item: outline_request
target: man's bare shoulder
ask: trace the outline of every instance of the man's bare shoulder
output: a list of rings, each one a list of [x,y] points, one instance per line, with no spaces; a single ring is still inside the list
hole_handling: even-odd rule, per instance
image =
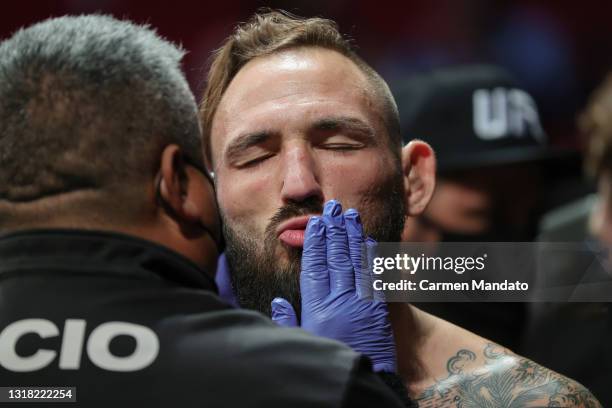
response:
[[[601,408],[601,406],[595,397],[582,385],[513,352],[443,320],[423,314],[431,328],[419,348],[420,378],[414,379],[408,385],[412,395],[418,401],[421,408],[436,407],[589,407]]]

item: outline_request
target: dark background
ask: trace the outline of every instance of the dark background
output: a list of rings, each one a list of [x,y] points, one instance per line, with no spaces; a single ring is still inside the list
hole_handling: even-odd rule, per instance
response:
[[[339,23],[341,31],[355,40],[361,55],[387,79],[392,81],[411,72],[456,63],[486,62],[499,64],[509,69],[535,98],[541,111],[544,127],[553,143],[565,147],[582,147],[582,142],[575,134],[575,115],[585,103],[589,94],[605,75],[612,62],[612,9],[606,2],[565,0],[529,1],[459,0],[413,1],[396,2],[384,0],[354,1],[345,0],[249,1],[173,1],[157,2],[137,0],[56,0],[52,1],[14,1],[3,4],[0,10],[0,37],[5,38],[18,28],[52,16],[98,12],[152,24],[164,36],[183,45],[189,52],[185,60],[185,68],[194,92],[199,96],[209,55],[231,31],[237,22],[245,21],[254,11],[264,6],[280,8],[305,16],[320,16],[330,18]]]
[[[414,72],[457,63],[491,63],[503,66],[513,73],[538,103],[545,131],[554,145],[579,149],[583,146],[576,129],[576,117],[594,88],[601,82],[612,65],[612,3],[587,0],[426,0],[398,2],[383,0],[216,1],[174,1],[158,2],[139,0],[61,0],[49,1],[15,0],[0,5],[0,39],[6,38],[17,29],[52,16],[98,12],[153,25],[165,37],[183,45],[188,52],[184,62],[187,76],[198,99],[211,52],[227,37],[237,23],[247,20],[252,13],[264,6],[284,9],[303,16],[322,16],[337,21],[342,32],[355,40],[360,54],[391,83]],[[610,310],[605,316],[591,313],[591,321],[584,318],[587,314],[580,304],[575,310],[560,309],[555,319],[544,319],[546,325],[530,334],[536,349],[520,350],[537,361],[581,381],[595,392],[603,402],[612,401],[609,376],[612,359],[606,348],[610,343],[609,322]],[[584,194],[580,167],[563,164],[550,170],[557,176],[556,182],[548,183],[547,209]],[[477,307],[479,311],[489,312],[492,320],[499,322],[498,309]],[[504,325],[516,337],[522,334],[511,325]],[[471,315],[481,325],[481,315]]]

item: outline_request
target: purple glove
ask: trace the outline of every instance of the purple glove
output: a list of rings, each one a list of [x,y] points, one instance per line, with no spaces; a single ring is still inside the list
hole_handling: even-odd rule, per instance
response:
[[[302,302],[301,327],[312,334],[334,339],[343,342],[372,360],[375,371],[396,372],[397,368],[395,346],[386,303],[379,300],[368,300],[363,298],[372,297],[370,268],[362,265],[362,252],[367,245],[369,254],[375,242],[364,238],[359,215],[356,210],[350,209],[343,215],[340,203],[332,199],[326,204],[322,217],[311,217],[306,229],[300,280]],[[298,327],[296,314],[289,302],[282,298],[275,298],[272,302],[272,319],[280,326]]]
[[[215,276],[215,281],[217,285],[219,292],[219,297],[227,303],[233,306],[238,308],[239,306],[238,302],[234,293],[231,280],[230,269],[224,252],[219,257],[217,263],[217,270]]]

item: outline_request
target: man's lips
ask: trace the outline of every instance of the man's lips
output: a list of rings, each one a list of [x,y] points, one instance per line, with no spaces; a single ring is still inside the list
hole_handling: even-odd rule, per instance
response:
[[[280,241],[289,246],[294,247],[303,247],[305,230],[309,220],[314,214],[310,215],[306,215],[292,218],[280,224],[277,229],[277,234]]]

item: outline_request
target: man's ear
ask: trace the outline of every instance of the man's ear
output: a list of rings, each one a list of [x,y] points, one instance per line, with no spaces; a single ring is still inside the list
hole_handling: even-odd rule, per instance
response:
[[[200,224],[202,219],[204,207],[204,188],[201,184],[205,182],[196,170],[185,164],[180,148],[173,144],[165,147],[162,153],[160,170],[159,193],[159,197],[162,201],[165,209],[170,212],[170,216],[174,218],[180,224]]]
[[[433,150],[427,143],[419,140],[413,140],[402,149],[402,166],[406,196],[406,211],[408,216],[416,216],[423,212],[429,202],[434,191],[435,185],[436,159]]]

